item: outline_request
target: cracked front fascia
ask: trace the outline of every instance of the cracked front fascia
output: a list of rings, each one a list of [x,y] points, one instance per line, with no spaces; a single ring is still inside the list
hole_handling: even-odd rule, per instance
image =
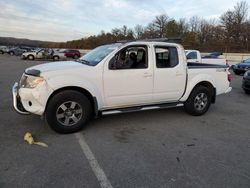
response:
[[[54,90],[50,87],[49,86],[47,82],[45,81],[44,81],[36,87],[32,93],[32,94],[34,97],[40,104],[45,106],[50,95],[53,91]]]
[[[45,108],[47,101],[49,97],[53,91],[53,90],[48,84],[46,81],[44,81],[38,85],[34,88],[33,89],[25,88],[21,88],[19,92],[20,92],[19,94],[22,100],[30,100],[31,94],[35,100],[42,106]]]

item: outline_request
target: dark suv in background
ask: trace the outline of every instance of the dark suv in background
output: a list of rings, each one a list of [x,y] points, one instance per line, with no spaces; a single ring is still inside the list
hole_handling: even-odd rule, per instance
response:
[[[33,50],[33,48],[27,47],[16,47],[9,49],[9,51],[7,53],[13,56],[14,55],[19,56],[23,54],[25,52],[29,52]]]
[[[79,57],[81,56],[80,51],[76,50],[67,49],[69,50],[65,50],[63,51],[64,55],[64,56],[76,59],[81,58]]]

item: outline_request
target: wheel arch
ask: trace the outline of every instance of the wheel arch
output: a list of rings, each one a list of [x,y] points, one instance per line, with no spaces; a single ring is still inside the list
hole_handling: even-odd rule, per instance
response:
[[[216,88],[214,83],[212,79],[196,79],[198,80],[193,80],[192,84],[191,84],[188,86],[187,87],[186,93],[184,95],[180,100],[180,101],[185,102],[187,100],[194,89],[195,87],[200,86],[204,86],[208,88],[212,94],[212,101],[210,102],[215,103],[216,99]]]
[[[198,83],[194,86],[193,90],[195,87],[202,86],[206,86],[204,87],[208,88],[212,95],[212,101],[210,102],[215,103],[216,99],[216,89],[212,84],[212,83],[207,81],[203,81]],[[192,89],[191,93],[193,91]]]
[[[63,87],[58,89],[54,91],[53,92],[49,97],[46,104],[45,111],[46,111],[48,105],[51,99],[57,94],[61,92],[70,90],[74,91],[78,91],[80,93],[84,95],[90,100],[92,108],[93,108],[94,116],[95,117],[99,116],[98,115],[98,103],[96,97],[92,95],[89,91],[83,88],[76,86],[65,86],[67,87]]]

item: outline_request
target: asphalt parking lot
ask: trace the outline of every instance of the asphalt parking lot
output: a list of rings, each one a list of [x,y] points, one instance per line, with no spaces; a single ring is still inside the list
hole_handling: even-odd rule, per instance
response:
[[[61,135],[51,130],[39,117],[34,115],[22,116],[16,113],[12,107],[12,101],[11,88],[14,82],[19,80],[24,68],[34,65],[44,63],[44,61],[22,61],[17,56],[0,55],[0,128],[1,132],[0,141],[0,187],[81,187],[92,188],[104,186],[120,187],[124,188],[133,187],[145,188],[150,187],[160,188],[171,187],[250,187],[250,96],[245,94],[241,87],[242,76],[233,76],[232,86],[233,90],[230,94],[219,96],[216,102],[204,116],[194,117],[185,113],[182,108],[160,110],[107,116],[91,121],[87,127],[78,134]],[[31,132],[37,140],[48,144],[48,148],[27,144],[23,139],[25,132]]]

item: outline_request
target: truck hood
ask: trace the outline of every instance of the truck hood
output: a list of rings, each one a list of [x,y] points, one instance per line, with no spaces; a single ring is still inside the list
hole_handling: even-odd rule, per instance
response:
[[[29,70],[35,69],[33,70],[38,70],[42,73],[55,71],[64,70],[74,69],[83,68],[89,67],[89,66],[82,64],[78,62],[72,61],[61,61],[57,62],[47,63],[43,64],[34,66],[27,69],[26,68],[26,73]]]

